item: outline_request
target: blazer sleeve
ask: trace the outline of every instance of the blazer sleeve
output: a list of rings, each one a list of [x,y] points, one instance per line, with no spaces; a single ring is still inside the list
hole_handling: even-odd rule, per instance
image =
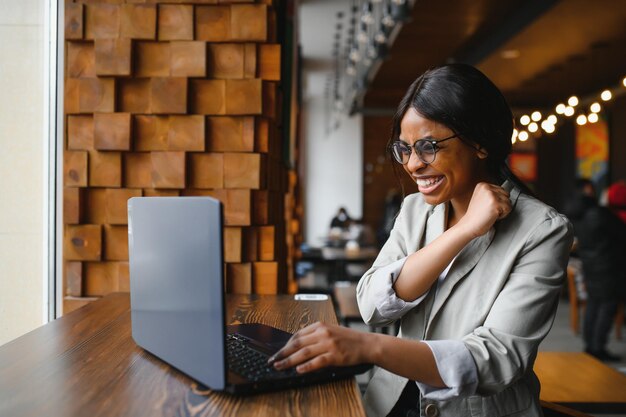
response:
[[[532,230],[516,260],[508,279],[495,301],[483,325],[462,339],[476,363],[478,374],[477,392],[484,395],[494,394],[509,386],[524,375],[533,366],[539,344],[549,332],[555,316],[573,237],[572,226],[564,216],[555,213],[553,217],[547,218]]]
[[[389,237],[372,266],[362,277],[357,286],[357,300],[362,317],[365,323],[372,325],[387,325],[402,317],[405,313],[413,308],[422,301],[423,296],[411,302],[407,302],[397,297],[392,287],[403,266],[408,254],[404,232],[407,226],[406,221],[407,212],[412,205],[409,200],[414,196],[409,196],[403,205],[396,219]]]

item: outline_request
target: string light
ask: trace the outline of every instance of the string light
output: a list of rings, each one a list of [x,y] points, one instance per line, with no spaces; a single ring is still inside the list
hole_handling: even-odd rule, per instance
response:
[[[542,120],[543,116],[540,111],[536,110],[531,113],[522,115],[519,120],[521,125],[526,126],[526,130],[517,131],[515,128],[511,138],[513,144],[519,141],[523,142],[529,139],[531,134],[538,132],[540,127],[546,133],[553,133],[556,129],[556,125],[559,120],[556,114],[550,114]],[[600,120],[599,113],[604,109],[599,101],[594,101],[589,106],[589,113],[578,114],[575,118],[576,123],[581,126],[590,123],[596,123]],[[561,115],[568,117],[574,116],[576,112],[575,107],[582,103],[576,95],[572,95],[567,100],[567,104],[560,102],[555,107],[555,113]],[[609,89],[605,89],[600,94],[601,100],[606,102],[613,98],[613,92]],[[626,76],[621,81],[622,85],[626,88]],[[587,105],[589,99],[585,97],[583,104]]]
[[[518,135],[518,139],[523,142],[527,140],[529,136],[528,132],[524,131],[520,131]]]
[[[555,111],[556,111],[557,114],[564,114],[566,108],[565,104],[561,103],[559,103],[556,107]]]
[[[597,113],[601,111],[601,105],[597,102],[593,102],[595,103],[591,104],[590,109],[592,113]]]

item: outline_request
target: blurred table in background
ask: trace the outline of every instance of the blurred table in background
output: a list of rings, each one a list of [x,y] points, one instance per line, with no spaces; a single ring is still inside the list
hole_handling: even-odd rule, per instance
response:
[[[553,403],[561,404],[576,410],[594,414],[626,414],[626,376],[589,355],[585,353],[575,352],[539,352],[535,363],[534,370],[541,383],[540,399]]]
[[[361,247],[353,249],[344,247],[340,248],[332,247],[325,247],[321,249],[321,259],[329,265],[329,274],[328,279],[330,287],[334,282],[347,280],[352,281],[360,279],[362,275],[371,265],[378,255],[379,251],[376,247]],[[349,265],[359,265],[360,269],[354,273],[349,273],[347,269]]]

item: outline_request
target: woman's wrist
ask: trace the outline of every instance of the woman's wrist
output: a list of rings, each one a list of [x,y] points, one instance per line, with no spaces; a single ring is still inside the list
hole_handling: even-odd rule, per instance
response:
[[[379,366],[381,362],[384,341],[382,338],[384,335],[376,333],[362,333],[361,347],[363,348],[364,356],[362,359],[362,363],[367,363]]]
[[[460,239],[463,247],[472,240],[477,237],[468,225],[462,221],[449,228],[448,232],[452,233]]]

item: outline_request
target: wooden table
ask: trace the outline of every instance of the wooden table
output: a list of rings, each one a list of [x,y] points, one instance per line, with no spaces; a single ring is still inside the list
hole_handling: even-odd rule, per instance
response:
[[[574,409],[590,413],[626,413],[626,376],[599,361],[588,354],[575,352],[539,352],[534,369],[541,383],[541,400],[564,405]]]
[[[91,416],[282,416],[365,416],[360,394],[354,378],[326,384],[248,397],[236,397],[204,390],[192,380],[137,346],[132,339],[128,293],[118,293],[105,297],[0,347],[0,416]],[[331,301],[294,301],[292,296],[228,296],[227,311],[230,324],[258,322],[293,332],[317,320],[329,323],[337,323]]]

